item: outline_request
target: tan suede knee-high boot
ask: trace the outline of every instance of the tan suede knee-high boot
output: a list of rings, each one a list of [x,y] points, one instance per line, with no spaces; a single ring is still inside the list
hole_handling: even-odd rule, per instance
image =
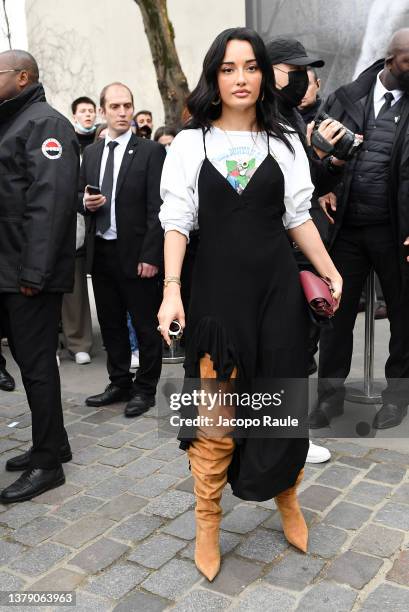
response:
[[[219,530],[222,512],[220,504],[223,489],[227,481],[227,472],[234,449],[234,440],[228,436],[216,437],[213,431],[213,436],[207,436],[199,430],[197,438],[190,444],[188,451],[192,474],[194,478],[194,491],[196,498],[196,506],[195,510],[196,524],[195,562],[197,567],[208,580],[212,581],[220,570]],[[207,354],[201,361],[200,366],[201,379],[217,377],[210,358]]]
[[[282,523],[285,536],[288,541],[303,552],[307,552],[308,542],[308,529],[297,498],[296,490],[303,478],[304,470],[302,469],[299,473],[295,485],[289,488],[276,496],[275,501],[281,515]]]

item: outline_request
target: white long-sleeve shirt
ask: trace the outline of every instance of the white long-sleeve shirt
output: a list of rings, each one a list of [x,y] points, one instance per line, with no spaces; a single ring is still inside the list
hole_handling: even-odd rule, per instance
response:
[[[169,148],[163,168],[161,183],[161,195],[163,202],[159,216],[164,231],[177,230],[188,238],[191,230],[198,229],[198,209],[199,205],[198,180],[201,167],[205,157],[203,142],[203,134],[201,129],[182,130],[176,137]],[[267,139],[266,134],[242,131],[234,132],[212,127],[205,137],[207,156],[214,166],[239,193],[243,191],[257,168],[267,155]],[[311,182],[310,167],[306,154],[298,136],[291,133],[288,137],[294,149],[293,154],[283,142],[272,137],[269,138],[270,153],[278,162],[284,177],[285,188],[284,203],[286,210],[283,216],[283,223],[286,229],[294,228],[310,219],[309,208],[314,187]]]

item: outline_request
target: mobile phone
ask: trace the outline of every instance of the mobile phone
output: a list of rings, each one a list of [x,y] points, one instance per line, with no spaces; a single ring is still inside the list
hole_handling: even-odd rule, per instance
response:
[[[97,186],[88,185],[86,189],[88,194],[93,195],[101,195],[101,192],[99,187]]]

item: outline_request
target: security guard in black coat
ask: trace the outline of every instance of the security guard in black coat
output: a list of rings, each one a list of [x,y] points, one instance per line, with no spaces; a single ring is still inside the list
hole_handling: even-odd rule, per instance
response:
[[[76,207],[79,161],[78,145],[74,130],[66,119],[47,104],[43,88],[38,81],[38,68],[33,56],[23,51],[8,51],[0,54],[0,319],[14,357],[20,368],[32,417],[33,447],[28,452],[9,460],[5,467],[11,471],[24,470],[17,481],[2,491],[0,501],[8,503],[27,500],[49,489],[64,484],[65,478],[61,463],[71,459],[71,452],[63,422],[59,377],[56,355],[62,294],[73,290],[74,274]]]

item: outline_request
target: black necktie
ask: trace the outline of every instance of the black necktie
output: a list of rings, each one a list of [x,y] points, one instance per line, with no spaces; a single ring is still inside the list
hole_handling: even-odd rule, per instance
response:
[[[377,119],[381,117],[384,114],[391,108],[391,104],[394,99],[394,95],[390,92],[386,92],[384,95],[385,101],[378,114]]]
[[[99,209],[96,220],[96,231],[103,234],[110,228],[111,222],[111,204],[113,187],[114,169],[114,149],[119,143],[115,141],[108,142],[109,154],[106,163],[101,189],[101,193],[107,198],[105,204]]]

